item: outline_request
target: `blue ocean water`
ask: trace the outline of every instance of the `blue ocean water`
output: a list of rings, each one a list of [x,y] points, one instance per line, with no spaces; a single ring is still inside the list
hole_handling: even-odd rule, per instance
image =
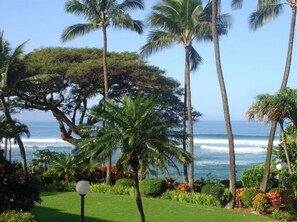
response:
[[[224,121],[200,121],[194,124],[195,165],[195,179],[205,178],[208,174],[217,179],[227,179],[229,176],[228,169],[229,165],[228,148],[228,144]],[[240,179],[243,170],[253,165],[263,163],[266,156],[266,152],[265,148],[267,145],[270,126],[264,126],[255,122],[237,121],[233,121],[232,126],[234,137],[236,160],[237,179]],[[60,137],[60,135],[57,122],[23,122],[28,125],[32,137],[28,138],[23,138],[26,150],[27,159],[30,163],[33,157],[33,152],[38,149],[49,149],[58,152],[70,152],[74,149],[72,145],[63,141]],[[12,159],[18,161],[20,158],[19,150],[16,144],[12,146]],[[170,176],[179,180],[183,177],[177,175],[174,171]],[[277,146],[279,138],[278,139],[279,128],[276,133],[275,144]]]

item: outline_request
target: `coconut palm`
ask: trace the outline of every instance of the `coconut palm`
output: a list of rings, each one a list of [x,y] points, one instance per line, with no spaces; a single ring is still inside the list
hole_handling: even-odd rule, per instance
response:
[[[287,118],[296,128],[297,120],[297,113],[296,115],[297,107],[297,91],[289,88],[284,89],[279,91],[276,95],[272,95],[266,94],[258,96],[256,101],[250,108],[247,113],[249,119],[256,119],[260,122],[268,123],[275,122],[279,123],[281,130],[282,141],[287,163],[288,167],[289,173],[292,174],[292,170],[289,156],[288,152],[286,136],[284,129],[284,122]]]
[[[177,165],[175,161],[182,163],[191,160],[191,155],[178,147],[182,141],[183,132],[176,131],[176,124],[162,117],[163,108],[154,96],[146,98],[138,94],[135,99],[131,96],[124,96],[121,100],[121,104],[116,104],[111,101],[104,101],[103,104],[107,111],[99,107],[92,108],[91,115],[97,119],[109,123],[104,127],[95,128],[96,136],[81,142],[81,149],[83,153],[87,153],[94,158],[100,158],[102,161],[111,152],[119,148],[121,152],[116,162],[117,173],[129,168],[133,173],[134,186],[136,203],[141,217],[141,221],[145,222],[145,217],[139,187],[139,173],[140,169],[148,169],[149,166],[154,166],[160,168],[163,172],[167,172],[168,165],[175,167],[178,171]]]
[[[234,208],[235,204],[236,196],[236,189],[235,185],[236,181],[236,173],[235,158],[234,143],[232,128],[230,117],[229,107],[228,102],[228,98],[225,85],[222,67],[221,63],[220,52],[219,39],[218,37],[217,26],[218,19],[217,21],[217,16],[220,9],[220,3],[222,3],[218,0],[212,0],[212,28],[214,48],[218,79],[220,87],[222,99],[224,115],[227,133],[228,137],[229,149],[229,166],[230,164],[229,172],[230,190],[232,197],[229,206],[230,208]]]
[[[12,130],[13,136],[17,142],[19,146],[21,155],[21,160],[24,176],[25,181],[29,180],[28,179],[28,171],[27,166],[25,149],[19,133],[18,134],[17,128],[13,119],[10,112],[10,107],[8,99],[10,95],[10,90],[15,87],[16,84],[19,80],[22,73],[23,75],[23,65],[21,61],[23,57],[23,53],[26,42],[20,45],[13,51],[12,50],[8,42],[4,40],[3,36],[3,32],[0,32],[0,82],[1,80],[0,89],[0,102],[5,116]]]
[[[147,43],[141,48],[140,55],[146,57],[152,54],[175,44],[181,44],[185,50],[185,74],[184,72],[185,80],[185,104],[187,112],[184,116],[187,118],[188,122],[189,146],[191,155],[194,153],[193,130],[191,96],[190,75],[190,71],[194,71],[198,66],[202,59],[193,46],[193,41],[210,40],[212,39],[211,22],[211,5],[209,2],[203,9],[202,1],[198,0],[164,0],[153,6],[153,11],[147,20],[153,29],[148,36]],[[228,16],[222,15],[218,17],[220,26],[217,27],[219,35],[227,33],[227,22]],[[191,189],[193,189],[194,177],[194,162],[191,162],[189,168],[189,182]]]
[[[121,3],[115,0],[67,0],[65,7],[66,12],[84,16],[87,20],[87,23],[73,25],[66,28],[63,32],[62,37],[62,42],[66,41],[71,40],[78,36],[84,35],[91,32],[101,29],[103,34],[103,49],[102,54],[103,68],[104,90],[104,98],[108,100],[109,94],[108,92],[109,88],[108,83],[107,62],[106,58],[107,48],[107,28],[110,26],[120,29],[129,29],[138,32],[139,34],[143,32],[142,22],[138,20],[133,20],[131,16],[127,12],[128,10],[133,9],[144,9],[143,0],[125,0]],[[106,181],[109,185],[111,182],[110,174],[111,162],[111,157],[109,157],[107,175]]]
[[[250,22],[249,20],[250,28],[254,31],[266,24],[266,23],[279,16],[283,11],[284,7],[288,6],[291,7],[291,13],[290,28],[288,45],[286,61],[282,82],[280,88],[283,89],[287,86],[288,79],[289,77],[292,60],[293,45],[294,41],[295,29],[296,20],[297,0],[287,0],[283,1],[279,0],[257,0],[257,8],[250,16]],[[270,131],[266,157],[264,174],[262,182],[260,188],[262,191],[266,191],[268,183],[270,171],[271,159],[274,138],[277,124],[276,122],[272,122]],[[232,6],[235,8],[241,8],[242,6],[243,0],[232,0]]]

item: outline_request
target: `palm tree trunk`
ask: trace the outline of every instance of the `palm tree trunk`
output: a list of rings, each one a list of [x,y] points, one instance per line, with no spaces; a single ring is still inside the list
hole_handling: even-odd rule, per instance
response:
[[[190,77],[190,65],[189,46],[186,46],[185,49],[185,84],[186,88],[187,106],[188,127],[189,141],[190,153],[191,153],[193,157],[194,157],[194,150],[193,131],[192,113],[191,96]],[[193,190],[194,184],[194,158],[193,159],[189,165],[189,185],[191,190]]]
[[[104,85],[104,98],[105,100],[109,98],[108,87],[108,83],[107,64],[107,29],[106,25],[103,25],[102,27],[103,35],[103,39],[104,45],[102,54],[103,66]],[[112,185],[111,184],[111,168],[112,158],[112,154],[110,153],[108,158],[107,161],[107,165],[106,180],[106,184]]]
[[[187,117],[186,119],[187,113],[186,115],[187,111],[187,103],[186,88],[186,84],[185,86],[184,100],[184,104],[183,119],[183,130],[184,134],[183,141],[183,150],[186,151],[187,151],[186,138],[187,133],[185,132],[187,132],[186,127],[187,127],[186,124]],[[188,183],[189,182],[188,175],[187,164],[184,164],[183,167],[183,171],[184,177],[183,181]]]
[[[284,132],[283,122],[280,122],[281,134],[282,135],[283,147],[285,154],[287,164],[289,173],[292,174],[292,171],[291,164],[288,152],[287,144],[286,135],[285,130]]]
[[[290,29],[289,40],[287,52],[286,63],[282,81],[281,85],[281,89],[284,89],[287,85],[288,79],[289,77],[292,58],[292,54],[293,48],[295,29],[296,19],[296,1],[292,4],[295,4],[295,5],[292,6],[292,11]],[[271,127],[268,144],[266,157],[264,173],[260,188],[263,192],[265,192],[267,188],[269,178],[271,162],[273,143],[276,129],[277,123],[273,120]]]
[[[16,127],[12,118],[9,111],[8,105],[5,100],[5,98],[2,94],[0,97],[0,98],[4,114],[5,114],[6,118],[12,129],[14,137],[19,145],[21,157],[21,162],[23,170],[25,183],[29,182],[28,181],[28,172],[26,158],[25,148],[19,134],[18,133],[16,129]]]
[[[235,187],[236,179],[235,161],[234,142],[232,129],[229,110],[227,93],[224,81],[223,73],[221,65],[220,52],[219,40],[218,37],[216,25],[217,17],[217,4],[218,4],[217,0],[213,0],[212,5],[212,28],[214,47],[216,63],[217,73],[220,87],[223,105],[224,115],[227,133],[228,137],[229,149],[229,163],[230,167],[229,170],[230,190],[232,197],[230,202],[227,206],[233,209],[235,205],[236,195],[236,185]]]
[[[133,185],[135,194],[135,198],[138,209],[141,217],[141,221],[144,222],[145,222],[145,216],[143,208],[141,196],[139,188],[139,180],[138,169],[139,163],[138,161],[139,160],[134,160],[131,165],[133,170],[133,178],[134,182]],[[134,161],[137,161],[138,163],[135,163]]]

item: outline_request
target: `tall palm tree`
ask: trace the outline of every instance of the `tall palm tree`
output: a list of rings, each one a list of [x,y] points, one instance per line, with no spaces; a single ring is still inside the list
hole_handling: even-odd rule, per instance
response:
[[[10,125],[6,119],[7,118],[3,115],[1,115],[0,118],[0,132],[1,138],[4,138],[5,140],[5,156],[7,156],[8,144],[9,142],[9,155],[8,159],[11,163],[11,153],[12,145],[11,140],[14,139],[14,134]],[[30,133],[29,129],[27,125],[21,123],[19,120],[15,119],[14,118],[14,123],[17,132],[20,136],[25,135],[26,135],[28,139],[30,137]]]
[[[272,95],[266,94],[258,96],[256,101],[250,108],[247,113],[249,119],[256,119],[260,122],[270,123],[274,121],[275,122],[279,123],[281,131],[282,143],[284,150],[288,167],[289,173],[292,174],[291,162],[289,156],[287,145],[286,134],[284,128],[284,122],[287,118],[295,127],[297,123],[297,113],[296,115],[297,107],[297,91],[289,88],[286,88],[279,91],[276,95]]]
[[[115,0],[67,0],[65,7],[66,12],[84,16],[88,22],[83,24],[78,24],[70,26],[65,29],[62,34],[62,42],[66,41],[71,40],[78,36],[84,35],[93,31],[101,29],[103,34],[103,49],[102,54],[103,68],[104,90],[104,98],[108,100],[109,94],[108,92],[109,88],[108,82],[107,63],[106,55],[107,53],[107,28],[110,26],[120,29],[129,29],[138,32],[140,35],[143,31],[142,22],[138,20],[133,20],[131,16],[127,12],[128,10],[133,9],[144,9],[143,0],[125,0],[121,3]],[[111,155],[108,162],[107,175],[106,181],[109,185],[111,182],[111,176],[110,172],[111,166]]]
[[[144,222],[145,218],[139,187],[139,173],[140,169],[146,169],[150,166],[155,166],[159,168],[164,172],[167,172],[168,164],[178,169],[175,161],[183,163],[191,160],[191,155],[178,147],[181,144],[183,133],[175,130],[177,126],[175,123],[166,119],[162,115],[164,109],[157,100],[156,97],[151,96],[145,99],[140,93],[134,98],[131,96],[124,96],[121,100],[121,104],[116,104],[111,101],[104,101],[103,105],[106,109],[106,112],[101,108],[95,107],[90,114],[98,120],[105,120],[108,124],[104,127],[97,129],[97,136],[86,140],[82,141],[81,146],[83,152],[103,160],[107,156],[109,152],[116,150],[118,147],[121,151],[116,166],[118,172],[128,168],[132,170],[133,174],[134,186],[136,203],[141,217],[141,221]],[[106,150],[106,143],[108,146],[109,150]],[[86,151],[83,150],[85,147]]]
[[[279,16],[283,12],[283,8],[287,5],[291,7],[291,13],[290,28],[288,45],[286,61],[282,82],[280,88],[283,89],[287,86],[288,79],[289,77],[292,60],[293,45],[294,41],[295,29],[296,20],[297,2],[296,0],[287,0],[283,1],[279,0],[257,0],[257,9],[251,14],[250,19],[250,28],[255,31],[271,20]],[[271,160],[273,144],[277,123],[274,120],[271,124],[271,129],[269,134],[269,138],[266,157],[264,174],[262,182],[260,188],[262,191],[266,191],[268,183],[270,171]],[[243,0],[232,0],[232,6],[235,8],[241,8],[242,6]]]
[[[229,174],[230,186],[230,190],[232,197],[229,205],[227,206],[233,209],[235,205],[236,195],[236,189],[235,185],[236,181],[236,173],[235,158],[234,143],[232,128],[229,109],[227,92],[226,90],[222,67],[221,62],[219,41],[217,29],[217,21],[218,23],[217,17],[220,7],[220,0],[212,0],[212,27],[213,39],[215,55],[216,64],[218,79],[220,87],[222,99],[224,115],[227,132],[228,137],[229,149]]]
[[[10,95],[9,91],[14,87],[18,81],[23,70],[23,65],[22,67],[21,61],[23,57],[24,47],[26,42],[20,45],[13,51],[11,49],[8,42],[4,40],[3,36],[3,32],[0,32],[0,82],[1,80],[0,89],[0,102],[5,116],[13,132],[13,136],[17,142],[19,146],[21,155],[21,161],[24,174],[24,178],[26,183],[28,180],[28,172],[26,158],[25,148],[22,141],[19,132],[18,134],[17,128],[13,119],[11,116],[10,107],[8,99],[7,99]]]
[[[185,50],[185,74],[184,72],[185,80],[185,104],[187,112],[185,116],[188,121],[188,128],[190,153],[194,154],[193,128],[192,115],[191,93],[190,78],[190,72],[196,70],[202,59],[193,46],[193,41],[212,40],[211,21],[212,23],[211,14],[211,5],[209,2],[203,9],[202,0],[162,0],[161,2],[154,5],[152,14],[149,16],[148,21],[153,29],[148,36],[147,43],[141,48],[140,55],[146,57],[165,48],[167,48],[175,44],[181,44]],[[227,33],[227,17],[223,15],[218,17],[221,21],[222,26],[217,26],[219,35]],[[194,160],[190,163],[189,170],[189,180],[190,188],[193,189],[194,177]]]

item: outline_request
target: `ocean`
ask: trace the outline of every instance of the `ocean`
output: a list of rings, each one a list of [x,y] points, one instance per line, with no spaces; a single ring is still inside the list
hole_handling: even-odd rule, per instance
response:
[[[206,178],[227,179],[229,174],[228,144],[224,121],[200,121],[195,123],[194,128],[195,162],[194,173],[195,171],[195,179]],[[232,126],[234,137],[236,160],[236,171],[237,180],[239,180],[244,169],[265,162],[266,152],[265,148],[268,142],[268,137],[270,126],[262,125],[256,122],[237,121],[233,121]],[[23,138],[28,162],[32,160],[34,151],[38,149],[49,149],[52,151],[70,153],[74,147],[70,144],[61,140],[57,122],[29,122],[23,121],[23,123],[27,124],[31,133],[30,138]],[[12,160],[20,161],[20,153],[17,145],[12,145]],[[170,176],[178,180],[181,180],[182,176],[178,176],[174,171]],[[279,129],[277,129],[276,137],[274,143],[277,146],[279,139]]]

